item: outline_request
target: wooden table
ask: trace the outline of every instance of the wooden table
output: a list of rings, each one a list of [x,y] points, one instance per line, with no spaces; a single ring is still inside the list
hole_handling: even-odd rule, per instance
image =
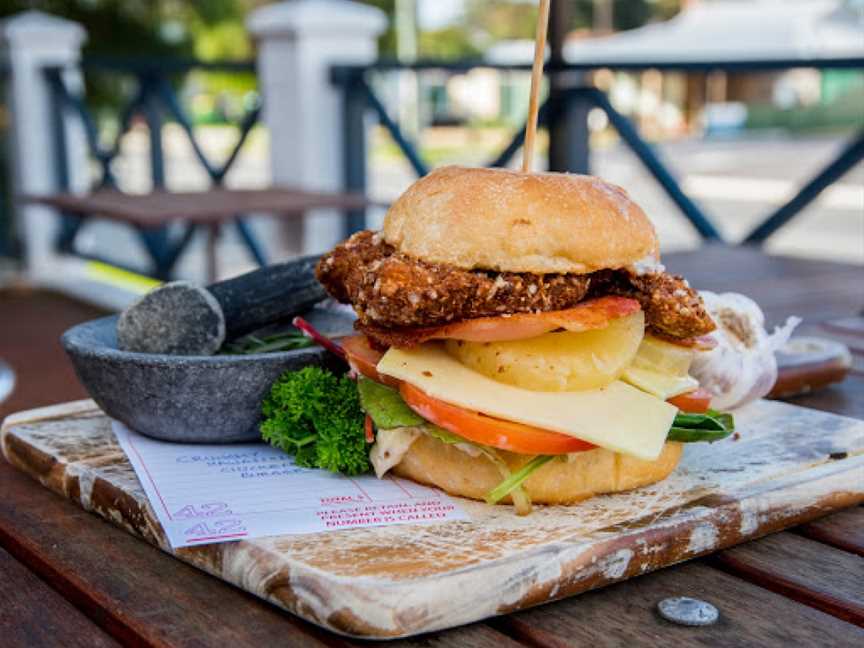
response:
[[[165,259],[153,257],[157,275],[163,276],[171,270],[179,251],[195,228],[203,228],[207,233],[207,253],[206,258],[208,283],[215,281],[218,273],[216,247],[222,227],[237,220],[240,216],[252,213],[264,213],[279,217],[295,218],[316,209],[361,210],[371,203],[361,194],[343,194],[316,192],[285,187],[273,187],[259,190],[239,190],[215,188],[202,192],[178,192],[156,191],[146,194],[129,194],[114,190],[101,190],[86,194],[59,194],[47,196],[24,196],[22,200],[50,206],[85,219],[95,217],[126,224],[144,230],[162,227],[176,221],[189,225],[187,235]]]
[[[553,604],[474,625],[392,644],[398,646],[510,646],[645,645],[760,645],[849,646],[864,644],[864,508],[859,507],[695,561]],[[0,634],[3,646],[97,646],[118,645],[339,646],[356,644],[325,632],[175,560],[57,496],[0,461]],[[848,380],[823,392],[792,400],[799,404],[864,419],[864,318],[858,318],[864,305],[864,269],[855,266],[765,256],[748,249],[708,248],[697,252],[668,256],[667,265],[702,289],[745,291],[762,304],[772,324],[793,313],[805,317],[804,331],[841,340],[854,348],[855,367]],[[662,621],[653,609],[660,598],[686,594],[713,602],[721,610],[721,622],[708,628],[684,628]],[[70,385],[44,394],[35,389],[32,402],[15,404],[28,407],[77,398],[81,387]],[[50,366],[21,370],[5,347],[4,322],[0,317],[0,355],[11,359],[24,389]]]

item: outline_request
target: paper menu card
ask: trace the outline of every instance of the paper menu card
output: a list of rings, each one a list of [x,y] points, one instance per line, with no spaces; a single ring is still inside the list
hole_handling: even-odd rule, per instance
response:
[[[326,471],[297,467],[291,456],[263,443],[221,445],[182,444],[158,441],[136,433],[115,420],[113,430],[121,447],[129,459],[172,548],[275,535],[309,533],[350,528],[410,523],[434,523],[467,518],[464,513],[445,493],[393,476],[380,480],[370,475],[349,478]]]

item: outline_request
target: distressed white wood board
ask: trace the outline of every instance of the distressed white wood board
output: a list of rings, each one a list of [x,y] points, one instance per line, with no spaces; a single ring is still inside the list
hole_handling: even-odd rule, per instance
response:
[[[864,501],[864,422],[768,400],[755,403],[736,413],[740,439],[688,445],[679,468],[664,482],[625,493],[597,497],[570,507],[537,507],[529,517],[517,517],[511,508],[459,500],[472,519],[429,526],[396,526],[266,538],[171,550],[129,462],[116,443],[107,417],[89,400],[9,416],[1,431],[5,458],[49,488],[184,561],[334,632],[363,638],[394,638],[442,629],[560,599],[718,550]]]

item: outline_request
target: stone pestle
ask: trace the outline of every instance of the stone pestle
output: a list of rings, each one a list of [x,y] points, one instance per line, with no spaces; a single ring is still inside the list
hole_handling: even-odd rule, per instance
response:
[[[319,257],[310,256],[283,263],[269,266],[203,288],[184,281],[169,282],[152,290],[125,309],[118,320],[117,331],[118,347],[123,350],[142,353],[180,355],[212,355],[220,349],[225,341],[308,310],[326,297],[326,292],[314,277],[314,269]]]

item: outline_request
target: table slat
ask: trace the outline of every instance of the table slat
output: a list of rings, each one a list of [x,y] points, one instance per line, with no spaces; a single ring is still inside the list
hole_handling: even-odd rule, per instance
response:
[[[84,398],[88,395],[77,379],[60,343],[60,336],[65,329],[85,321],[106,315],[106,311],[80,302],[53,290],[0,287],[0,357],[11,366],[16,375],[16,385],[9,399],[0,404],[0,420],[14,412],[60,402]]]
[[[28,477],[0,460],[0,544],[122,642],[148,642],[155,645],[302,646],[349,646],[354,645],[184,564],[37,485]],[[521,645],[487,626],[476,624],[452,631],[390,644],[404,648],[412,646],[502,648]],[[13,595],[0,580],[0,596]]]
[[[864,268],[847,264],[790,257],[769,256],[747,247],[707,246],[695,251],[671,254],[663,257],[663,261],[672,272],[684,275],[695,288],[702,290],[742,292],[757,301],[767,316],[767,323],[771,326],[782,323],[789,315],[798,315],[811,323],[857,315],[864,307]]]
[[[842,334],[853,336],[860,340],[859,348],[864,348],[864,317],[849,317],[833,321],[826,324],[826,327]]]
[[[385,643],[363,641],[349,644],[354,648],[369,648],[376,645],[383,646],[387,648],[524,648],[526,644],[522,643],[483,623],[478,623],[445,631],[433,633],[403,640],[389,641]]]
[[[496,626],[533,645],[550,648],[568,646],[766,646],[796,645],[805,646],[850,646],[864,642],[864,631],[850,624],[712,568],[700,562],[692,562],[620,583],[613,586],[583,594],[578,597],[499,619],[493,622]],[[662,619],[655,610],[659,600],[673,596],[691,596],[711,602],[719,608],[721,616],[716,625],[698,628],[677,626]]]
[[[159,551],[49,492],[4,462],[0,464],[0,544],[122,642],[144,642],[156,645],[277,645],[322,646],[327,645],[315,637],[313,626],[289,616],[243,592],[229,587]]]
[[[809,394],[783,399],[786,402],[803,407],[840,414],[846,416],[864,420],[864,376],[850,374],[840,383],[830,385],[822,390]]]
[[[34,646],[62,645],[71,648],[107,648],[119,645],[79,611],[4,550],[0,549],[0,627],[2,631],[2,645],[6,648],[30,648]]]
[[[864,627],[864,558],[788,532],[771,536],[721,552],[708,559],[710,564],[738,577],[847,621]]]
[[[864,557],[864,507],[855,507],[800,526],[795,528],[794,531],[808,538],[860,556]]]
[[[795,280],[819,277],[829,277],[849,272],[863,274],[864,267],[848,263],[789,256],[770,255],[756,248],[745,246],[729,246],[721,244],[707,244],[697,249],[663,254],[662,261],[671,272],[685,274],[688,279],[694,279],[706,284],[706,289],[737,290],[746,290],[749,286],[772,280]],[[864,298],[864,286],[859,286],[856,292]],[[851,309],[846,314],[853,315],[856,309]]]

